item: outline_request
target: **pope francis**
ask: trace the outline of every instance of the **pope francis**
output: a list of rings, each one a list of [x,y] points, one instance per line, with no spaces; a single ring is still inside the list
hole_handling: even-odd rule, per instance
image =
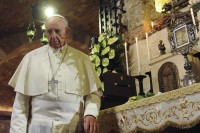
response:
[[[10,128],[10,133],[80,133],[84,132],[91,133],[95,133],[99,131],[98,127],[97,118],[99,113],[100,103],[100,93],[97,89],[101,88],[101,83],[87,55],[67,45],[67,39],[69,35],[68,21],[62,15],[53,15],[45,20],[46,33],[48,37],[49,45],[45,45],[26,54],[14,74],[9,82],[12,87],[15,88],[16,94],[15,100],[13,105],[13,109]]]

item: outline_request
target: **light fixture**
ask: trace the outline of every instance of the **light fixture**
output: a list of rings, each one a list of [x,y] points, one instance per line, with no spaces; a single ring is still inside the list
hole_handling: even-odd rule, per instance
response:
[[[43,36],[40,40],[40,41],[42,45],[46,45],[48,43],[48,39],[46,33],[43,33]]]
[[[51,15],[55,14],[56,10],[52,7],[46,7],[44,11],[45,13],[45,14],[46,17],[50,17]]]
[[[43,30],[43,35],[41,39],[40,40],[40,41],[42,45],[46,45],[48,43],[48,39],[46,34],[45,31],[45,26],[44,23],[41,27],[42,32]]]
[[[35,35],[36,31],[35,25],[33,20],[30,21],[30,22],[26,33],[30,44],[31,42],[32,44],[32,41]]]

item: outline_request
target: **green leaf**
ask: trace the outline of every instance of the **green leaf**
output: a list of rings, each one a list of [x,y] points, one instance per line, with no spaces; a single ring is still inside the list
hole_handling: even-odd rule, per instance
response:
[[[105,48],[107,44],[106,45],[106,40],[103,40],[102,45],[103,48]]]
[[[146,98],[145,97],[141,95],[137,95],[136,98],[138,100]]]
[[[101,68],[99,66],[96,71],[97,71],[97,75],[100,76],[101,74]]]
[[[107,68],[103,68],[103,73],[107,72],[109,70]]]
[[[109,65],[109,59],[108,58],[104,58],[102,61],[102,65],[105,67]]]
[[[99,45],[94,45],[93,52],[95,53],[99,53],[100,47]]]
[[[104,34],[103,33],[99,35],[101,36],[98,37],[98,42],[100,42],[104,40]]]
[[[90,55],[90,59],[92,62],[101,80],[102,77],[102,73],[109,71],[122,72],[122,67],[123,69],[122,62],[124,59],[124,46],[121,44],[123,43],[121,39],[121,37],[117,36],[112,37],[110,33],[109,35],[109,32],[103,32],[105,33],[100,34],[98,38],[98,42],[95,44],[91,50]]]
[[[97,56],[95,56],[95,65],[97,68],[100,64],[100,58]]]
[[[117,73],[116,70],[113,70],[112,73]]]
[[[97,55],[90,55],[90,60],[93,61],[95,60],[96,56]]]
[[[137,97],[135,96],[131,96],[133,97],[129,97],[128,102],[136,101],[137,99]]]
[[[113,37],[108,39],[108,44],[110,45],[116,42],[119,38],[117,37]]]
[[[101,54],[103,55],[107,54],[110,50],[110,47],[108,46],[105,48],[104,48]]]
[[[93,54],[94,54],[94,47],[92,48],[90,53]]]
[[[115,50],[113,49],[112,48],[109,52],[109,59],[113,59],[115,56]]]

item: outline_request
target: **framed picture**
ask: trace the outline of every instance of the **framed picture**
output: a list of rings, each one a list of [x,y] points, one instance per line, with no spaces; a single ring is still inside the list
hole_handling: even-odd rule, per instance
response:
[[[188,34],[188,30],[186,25],[182,25],[182,26],[174,30],[173,32],[175,45],[175,48],[180,48],[184,46],[189,44],[190,42],[189,35]]]

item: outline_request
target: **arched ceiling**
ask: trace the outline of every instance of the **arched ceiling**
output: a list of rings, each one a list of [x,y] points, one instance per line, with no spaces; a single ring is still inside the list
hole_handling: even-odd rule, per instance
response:
[[[68,19],[69,23],[70,26],[73,31],[77,31],[77,30],[90,35],[93,36],[98,35],[99,30],[98,17],[98,0],[45,0],[0,0],[0,42],[4,39],[3,43],[4,44],[0,43],[0,49],[5,50],[8,54],[9,45],[5,45],[6,43],[5,38],[15,35],[17,33],[22,33],[26,36],[26,31],[28,27],[30,20],[34,18],[32,14],[36,14],[38,13],[32,11],[32,7],[36,5],[44,6],[49,5],[56,7],[59,13]],[[41,20],[37,19],[34,19],[37,30],[37,32],[39,32],[41,24]],[[9,46],[12,47],[12,45]]]
[[[36,5],[37,4],[46,6],[47,5],[51,5],[57,7],[58,12],[62,15],[66,17],[69,21],[72,28],[78,28],[91,34],[98,34],[98,0],[58,0],[60,1],[52,0],[4,0],[0,0],[0,16],[1,14],[0,21],[0,34],[1,38],[7,34],[5,33],[13,33],[26,30],[30,21],[33,17],[32,18],[32,6]]]

